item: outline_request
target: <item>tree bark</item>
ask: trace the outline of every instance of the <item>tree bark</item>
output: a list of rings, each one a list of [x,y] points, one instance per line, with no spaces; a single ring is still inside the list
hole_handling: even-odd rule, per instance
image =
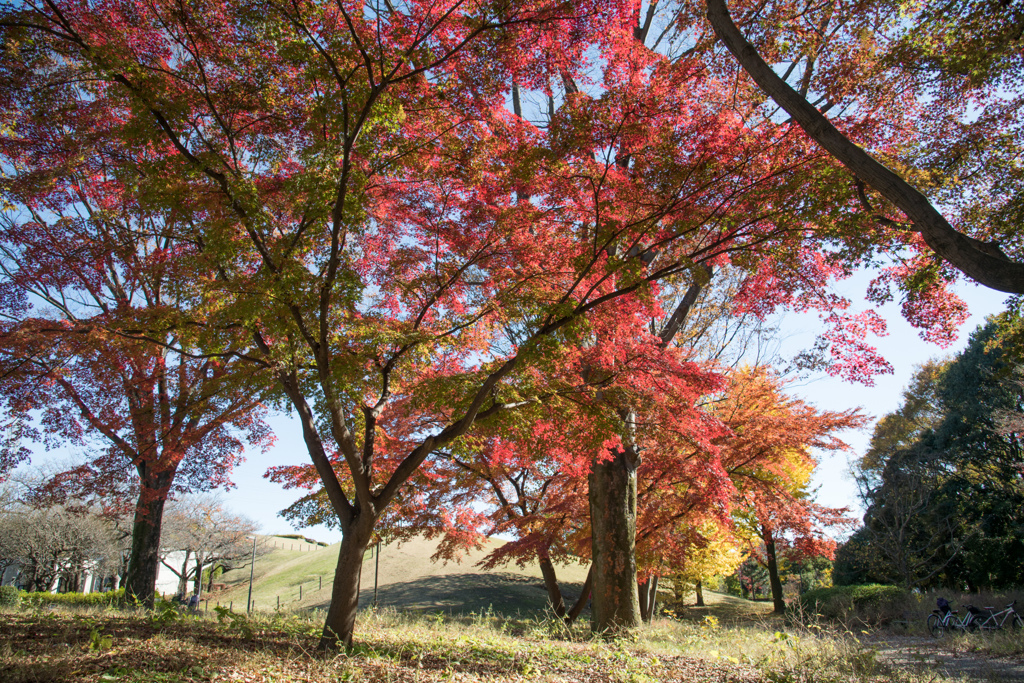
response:
[[[196,564],[195,575],[193,581],[193,593],[202,595],[202,579],[203,565],[202,556],[198,551],[196,554]]]
[[[358,606],[361,572],[364,555],[371,539],[375,520],[365,520],[361,514],[349,525],[343,528],[343,537],[340,547],[332,589],[332,595],[321,638],[318,647],[322,651],[333,651],[342,646],[347,649],[352,646],[355,621]]]
[[[538,560],[548,594],[549,602],[556,615],[564,618],[566,612],[563,597],[560,590],[555,570],[550,558],[545,554],[539,554]]]
[[[774,606],[774,613],[779,614],[784,613],[786,608],[783,593],[783,588],[780,577],[778,567],[775,543],[769,534],[765,534],[765,543],[767,562],[767,568]]]
[[[994,289],[1011,293],[1024,293],[1024,265],[1008,258],[995,243],[980,241],[956,231],[925,196],[896,173],[874,158],[844,135],[819,111],[775,72],[761,57],[754,46],[748,42],[730,16],[724,0],[707,0],[707,17],[719,39],[723,42],[758,86],[792,117],[795,122],[833,157],[851,171],[856,178],[868,184],[905,214],[930,248],[940,257],[979,283]]]
[[[623,448],[612,451],[612,458],[603,462],[593,462],[588,479],[592,533],[593,579],[592,628],[595,632],[612,635],[641,626],[635,552],[637,497],[636,463]]]
[[[644,623],[650,624],[653,620],[653,616],[656,610],[657,596],[657,589],[659,581],[659,577],[655,575],[642,584],[638,584],[639,600],[641,618]]]
[[[593,569],[593,563],[587,573],[588,574],[579,597],[567,614],[565,618],[566,623],[570,625],[574,623],[579,616],[590,597],[592,591]]]
[[[176,591],[176,595],[184,598],[188,592],[188,564],[191,553],[191,549],[186,549],[183,561],[182,561],[180,573],[178,573],[178,585]]]
[[[696,602],[696,606],[701,607],[705,606],[704,598],[702,588],[702,582],[698,580],[695,585]]]
[[[161,487],[150,487],[143,482],[136,508],[133,524],[132,545],[127,574],[124,581],[126,600],[130,603],[134,601],[148,608],[153,608],[155,600],[155,587],[159,565],[159,555],[162,517],[166,498],[166,490],[160,491]]]
[[[650,584],[649,613],[646,620],[648,624],[652,623],[653,617],[656,612],[658,597],[658,587],[660,579],[658,575],[652,577]]]

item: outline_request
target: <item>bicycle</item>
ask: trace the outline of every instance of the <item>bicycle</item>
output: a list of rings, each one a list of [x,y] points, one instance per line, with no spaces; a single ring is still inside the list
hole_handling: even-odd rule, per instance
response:
[[[951,631],[956,630],[963,632],[967,631],[973,616],[970,612],[962,619],[958,616],[959,612],[951,609],[948,601],[943,598],[938,598],[937,603],[939,609],[934,610],[928,617],[926,623],[929,634],[934,638],[939,638]]]
[[[985,607],[980,609],[971,605],[966,606],[971,617],[967,627],[971,630],[1000,630],[1008,625],[1014,631],[1024,629],[1024,620],[1015,610],[1016,600],[997,612],[995,607]]]

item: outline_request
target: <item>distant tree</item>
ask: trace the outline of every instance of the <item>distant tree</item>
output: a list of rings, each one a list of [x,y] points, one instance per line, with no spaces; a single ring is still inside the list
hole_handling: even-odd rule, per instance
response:
[[[163,506],[171,492],[201,491],[230,484],[229,473],[242,456],[244,443],[260,448],[273,438],[262,419],[264,388],[258,381],[258,367],[231,359],[196,358],[187,334],[172,330],[145,342],[103,330],[117,321],[128,326],[157,318],[186,295],[168,263],[168,255],[192,248],[166,236],[175,218],[171,212],[150,211],[124,196],[112,201],[109,188],[124,181],[126,158],[113,149],[87,150],[87,132],[82,138],[33,157],[31,164],[21,155],[7,154],[6,197],[19,203],[0,215],[0,302],[5,318],[0,328],[0,387],[6,414],[21,438],[6,443],[8,461],[24,456],[24,443],[30,439],[48,446],[73,446],[92,454],[87,462],[53,476],[47,484],[54,501],[70,505],[81,499],[100,500],[110,510],[132,499],[132,547],[124,577],[127,593],[147,605],[153,601]],[[42,120],[34,130],[37,135],[56,135],[57,120]],[[170,353],[168,346],[189,347],[185,354]]]
[[[817,464],[809,449],[839,450],[847,446],[834,435],[837,431],[862,425],[865,419],[858,411],[837,412],[821,411],[801,401],[785,396],[781,382],[762,368],[737,372],[720,410],[732,427],[733,435],[723,440],[722,447],[727,453],[723,458],[737,490],[737,503],[733,513],[737,535],[746,540],[750,557],[764,566],[767,571],[776,614],[785,611],[780,564],[788,558],[799,559],[820,555],[832,559],[836,543],[830,535],[853,522],[846,516],[847,510],[830,508],[815,503],[809,486],[812,473]]]
[[[178,594],[187,594],[187,583],[192,581],[194,593],[203,593],[202,579],[204,571],[212,572],[219,566],[234,567],[248,561],[253,547],[252,539],[259,527],[250,520],[227,510],[217,498],[209,495],[192,495],[173,500],[166,511],[166,531],[161,544],[161,563],[175,574],[179,580]],[[180,559],[180,564],[170,562],[172,553]]]
[[[81,578],[87,571],[104,577],[116,571],[118,554],[109,525],[99,515],[70,510],[58,506],[38,509],[26,508],[4,514],[0,520],[0,549],[21,568],[18,583],[34,591],[51,591],[62,578],[63,591],[82,591]]]
[[[734,573],[745,559],[741,541],[732,536],[728,529],[714,524],[704,524],[692,537],[692,541],[678,557],[671,557],[666,574],[671,579],[677,605],[681,605],[685,596],[692,591],[695,596],[695,606],[705,606],[703,591],[708,581],[719,575],[726,575]]]
[[[1024,397],[1024,387],[1020,384],[1021,349],[1012,332],[1020,327],[1018,315],[1011,311],[989,320],[973,334],[966,349],[951,360],[921,368],[900,409],[880,422],[871,449],[858,468],[865,505],[865,531],[859,541],[885,560],[872,570],[877,576],[909,586],[942,584],[955,588],[991,588],[1017,584],[1023,570],[1024,484],[1020,475],[1024,460],[1019,435],[1005,416],[1020,412]],[[919,427],[891,429],[892,425],[909,423],[904,416],[917,414],[922,395],[928,403],[928,417]]]

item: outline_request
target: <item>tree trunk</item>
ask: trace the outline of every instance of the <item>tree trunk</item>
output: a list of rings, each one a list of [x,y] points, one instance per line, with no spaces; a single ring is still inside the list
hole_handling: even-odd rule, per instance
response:
[[[651,624],[656,609],[657,595],[657,589],[659,578],[656,574],[642,584],[638,584],[639,603],[641,618],[644,623]]]
[[[166,496],[166,489],[161,491],[143,484],[136,507],[133,528],[131,555],[129,559],[127,574],[124,581],[126,600],[130,603],[136,601],[145,607],[153,608],[155,600],[155,587],[159,565],[159,555],[162,518]]]
[[[593,462],[588,480],[592,532],[593,582],[592,627],[595,632],[611,635],[641,626],[636,574],[635,541],[637,498],[636,465],[622,448],[613,450],[611,459],[603,462]]]
[[[654,614],[656,613],[658,593],[659,576],[655,575],[650,581],[650,593],[648,603],[649,611],[646,618],[646,623],[652,623]]]
[[[202,594],[202,581],[203,563],[201,554],[197,551],[196,556],[196,563],[195,576],[193,582],[193,592],[196,594]]]
[[[583,586],[580,596],[569,611],[565,618],[566,623],[570,625],[574,623],[579,616],[591,595],[592,588],[593,568],[592,563]]]
[[[550,559],[546,554],[538,554],[538,560],[548,594],[549,602],[556,615],[564,618],[566,612],[563,597],[559,587],[555,570]]]
[[[367,523],[358,517],[348,528],[343,527],[343,538],[341,544],[333,583],[331,600],[321,638],[318,646],[321,651],[331,651],[343,646],[347,649],[351,647],[358,604],[361,572],[364,556],[373,533],[374,519]]]
[[[182,597],[186,597],[188,593],[188,565],[191,554],[191,550],[187,549],[185,551],[185,556],[181,566],[181,570],[178,576],[178,586],[175,594]]]
[[[765,542],[769,579],[774,606],[774,613],[781,614],[785,612],[785,604],[783,596],[783,588],[779,574],[776,553],[775,543],[769,534],[765,534],[766,538]]]
[[[696,602],[696,606],[700,607],[704,607],[705,605],[702,589],[702,582],[698,580],[695,585]]]

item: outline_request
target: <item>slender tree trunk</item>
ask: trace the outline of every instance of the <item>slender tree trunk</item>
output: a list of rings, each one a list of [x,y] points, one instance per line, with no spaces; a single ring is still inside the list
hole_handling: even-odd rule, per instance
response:
[[[565,617],[566,612],[563,597],[557,579],[556,573],[553,565],[546,553],[538,553],[538,560],[548,594],[549,601],[556,615],[560,617]]]
[[[181,570],[178,576],[178,586],[176,591],[176,595],[184,597],[188,594],[188,565],[191,554],[191,550],[186,548],[184,558],[181,566]]]
[[[635,541],[637,498],[636,465],[623,449],[615,449],[610,460],[593,463],[589,477],[589,498],[592,530],[593,584],[592,627],[595,632],[611,635],[641,626],[636,574]]]
[[[166,489],[162,487],[150,487],[144,483],[137,503],[133,525],[132,546],[125,580],[126,598],[130,604],[133,600],[146,607],[153,608],[155,600],[155,587],[159,565],[161,526],[166,495]]]
[[[214,579],[214,573],[217,566],[216,564],[211,564],[209,578],[207,588],[207,593],[211,593],[213,589]]]
[[[320,651],[330,651],[338,649],[339,645],[349,648],[352,644],[359,595],[360,581],[363,558],[372,535],[375,520],[371,519],[367,521],[360,517],[347,528],[343,527],[343,539],[341,543],[332,589],[332,595],[319,646]]]
[[[701,607],[705,606],[704,598],[702,588],[702,582],[698,580],[695,585],[696,602],[696,606]]]
[[[651,624],[656,609],[657,595],[657,588],[659,581],[659,577],[655,575],[643,583],[638,584],[639,602],[641,618],[644,623]]]
[[[196,564],[195,575],[193,583],[193,592],[200,595],[202,591],[202,582],[203,562],[200,553],[196,552]]]
[[[775,543],[769,534],[765,534],[765,542],[769,579],[774,607],[774,613],[781,614],[785,612],[785,604],[783,596],[783,588],[778,569]]]
[[[567,614],[565,618],[566,623],[570,625],[574,623],[579,616],[591,595],[592,588],[593,564],[591,564],[588,574],[579,597]]]
[[[652,623],[654,614],[656,613],[658,593],[659,576],[655,575],[650,579],[649,584],[648,611],[645,618],[646,623],[648,624]]]

